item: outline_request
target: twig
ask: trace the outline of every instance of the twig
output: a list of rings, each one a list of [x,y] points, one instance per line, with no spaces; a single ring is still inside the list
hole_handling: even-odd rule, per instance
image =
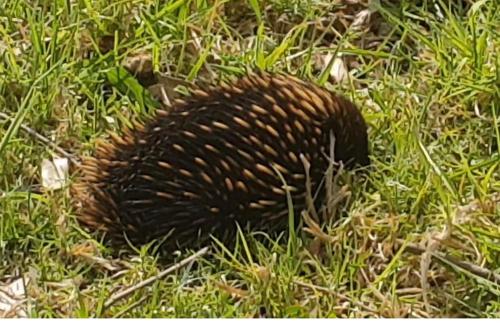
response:
[[[70,160],[70,161],[76,165],[80,165],[80,161],[73,155],[67,152],[47,138],[37,132],[29,127],[21,123],[20,127],[21,129],[42,143],[51,148]],[[12,121],[11,117],[4,113],[0,111],[0,118],[1,118],[7,121]]]
[[[317,221],[319,220],[319,216],[316,209],[314,205],[314,199],[312,193],[312,185],[310,175],[310,163],[307,159],[303,154],[300,154],[300,160],[301,160],[304,167],[305,174],[306,180],[305,179],[306,195],[306,203],[308,211],[307,213],[311,214],[313,219]]]
[[[200,250],[187,258],[172,266],[166,269],[158,274],[143,281],[131,287],[124,290],[113,295],[106,301],[104,305],[103,310],[105,310],[113,305],[120,300],[128,296],[137,290],[147,286],[164,277],[174,271],[185,266],[194,261],[198,258],[204,255],[208,252],[209,247],[205,247]]]
[[[326,243],[333,243],[337,241],[337,238],[329,235],[323,231],[322,230],[318,223],[309,215],[307,211],[303,210],[301,215],[305,224],[308,226],[304,227],[303,230],[314,236],[318,239]]]
[[[430,287],[427,277],[431,262],[431,259],[433,255],[438,249],[442,242],[450,238],[451,234],[451,228],[449,224],[446,224],[443,231],[439,233],[430,233],[427,238],[427,242],[423,252],[421,256],[420,265],[420,276],[422,291],[423,300],[426,308],[427,312],[431,312],[430,304],[428,300],[428,294]]]
[[[334,177],[335,161],[335,146],[336,140],[335,136],[331,130],[329,133],[330,139],[330,143],[328,159],[329,163],[325,176],[326,180],[325,186],[326,196],[326,203],[325,207],[324,214],[325,221],[330,221],[334,216],[336,208],[336,205],[331,206],[330,204],[334,201],[335,194],[335,190],[338,185],[338,177],[343,170],[338,170],[336,175]]]
[[[500,285],[500,274],[494,272],[490,270],[466,261],[463,261],[448,255],[440,254],[433,252],[432,256],[443,262],[449,262],[475,275],[496,283]],[[407,244],[402,240],[396,240],[397,244],[400,246],[405,246],[405,250],[412,253],[420,255],[426,252],[425,248],[415,244],[411,243]]]

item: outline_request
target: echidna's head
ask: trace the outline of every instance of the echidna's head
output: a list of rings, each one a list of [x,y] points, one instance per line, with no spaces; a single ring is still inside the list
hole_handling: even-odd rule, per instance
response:
[[[338,102],[339,109],[334,112],[335,116],[328,125],[332,131],[335,137],[335,144],[334,157],[337,162],[341,162],[348,167],[361,167],[370,165],[369,148],[367,126],[361,113],[357,107],[353,103],[341,96],[335,96]]]

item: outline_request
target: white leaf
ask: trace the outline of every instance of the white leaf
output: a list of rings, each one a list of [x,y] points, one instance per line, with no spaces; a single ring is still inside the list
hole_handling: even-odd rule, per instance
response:
[[[52,160],[45,159],[42,161],[41,170],[42,186],[47,189],[52,190],[60,189],[65,185],[68,178],[69,168],[69,163],[67,158],[56,158]]]
[[[334,78],[337,83],[340,83],[344,81],[348,78],[348,72],[343,60],[342,59],[338,57],[334,59],[330,72],[330,75]]]

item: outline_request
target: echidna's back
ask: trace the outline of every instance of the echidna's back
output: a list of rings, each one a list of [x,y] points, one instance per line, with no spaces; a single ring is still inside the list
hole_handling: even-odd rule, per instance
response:
[[[232,228],[235,221],[242,223],[249,221],[256,226],[269,226],[285,220],[288,211],[284,179],[293,197],[295,209],[303,208],[305,192],[305,173],[301,155],[311,163],[311,176],[313,187],[319,184],[327,167],[327,157],[330,145],[330,131],[336,138],[335,158],[347,162],[368,163],[366,128],[359,111],[348,101],[316,86],[288,76],[272,76],[268,74],[256,74],[239,80],[230,86],[224,85],[204,92],[199,90],[191,99],[177,102],[169,112],[160,112],[154,120],[99,148],[95,159],[89,159],[83,167],[84,175],[77,187],[79,200],[82,204],[80,220],[91,227],[108,231],[111,236],[119,236],[124,232],[133,240],[141,242],[170,233],[173,240],[191,241],[200,236],[207,236],[213,231]]]

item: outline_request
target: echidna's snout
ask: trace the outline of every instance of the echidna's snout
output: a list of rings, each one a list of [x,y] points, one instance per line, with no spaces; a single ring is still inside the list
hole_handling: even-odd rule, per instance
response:
[[[330,135],[330,144],[334,144],[334,158],[336,162],[340,162],[346,167],[350,169],[360,167],[365,167],[371,164],[369,148],[368,129],[365,121],[359,109],[351,102],[342,96],[332,94],[332,99],[336,101],[335,107],[330,111],[333,116],[325,121],[325,126]]]
[[[364,122],[363,118],[360,117],[358,121],[354,125],[356,129],[354,136],[350,139],[353,143],[352,146],[354,147],[351,152],[353,162],[351,163],[355,167],[366,167],[371,164],[369,148],[369,143],[366,123]]]

